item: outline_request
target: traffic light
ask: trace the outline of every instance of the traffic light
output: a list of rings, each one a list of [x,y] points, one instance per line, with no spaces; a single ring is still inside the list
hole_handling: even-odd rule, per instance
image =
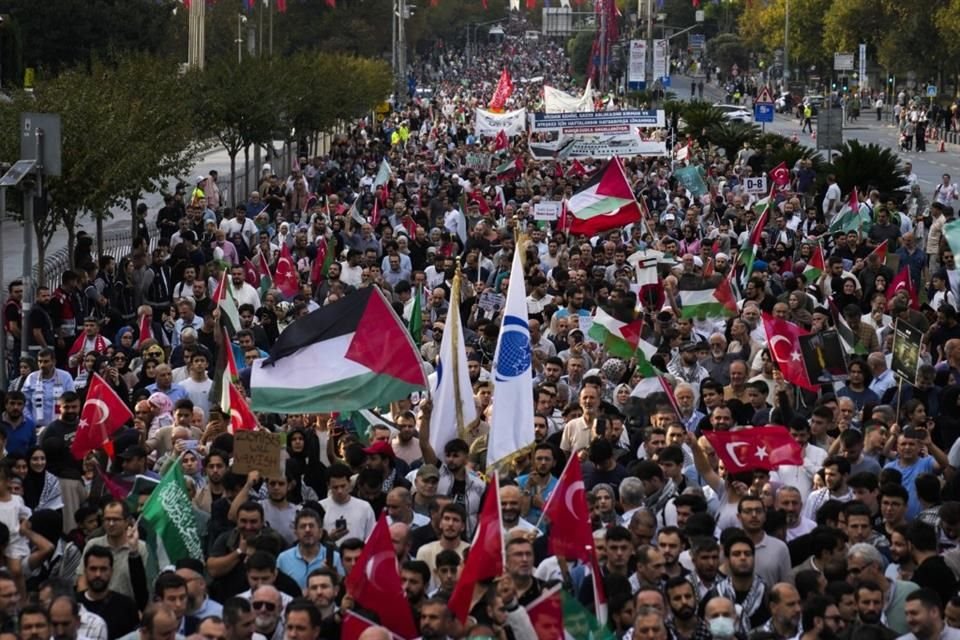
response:
[[[843,91],[846,92],[848,91],[848,86],[846,82],[845,82],[843,86]]]
[[[836,90],[837,87],[837,83],[836,82],[832,82],[831,84],[831,88],[832,90]]]
[[[893,84],[894,79],[893,76],[889,76],[888,79],[888,84]]]

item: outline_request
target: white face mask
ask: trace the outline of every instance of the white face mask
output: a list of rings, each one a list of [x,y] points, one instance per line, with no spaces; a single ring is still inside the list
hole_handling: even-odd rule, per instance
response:
[[[723,617],[720,617],[709,620],[709,629],[714,638],[732,638],[735,634],[735,627],[734,622],[731,618]]]

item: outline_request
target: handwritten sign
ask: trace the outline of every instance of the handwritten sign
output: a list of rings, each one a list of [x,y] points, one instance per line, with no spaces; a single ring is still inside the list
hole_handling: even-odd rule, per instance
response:
[[[276,434],[266,431],[249,431],[245,430],[236,432],[234,436],[234,462],[232,468],[233,473],[246,474],[255,470],[268,477],[284,473],[281,464],[281,453],[283,449],[282,434]]]
[[[533,219],[537,220],[552,221],[557,220],[561,213],[562,203],[558,201],[543,201],[534,204],[533,213]]]

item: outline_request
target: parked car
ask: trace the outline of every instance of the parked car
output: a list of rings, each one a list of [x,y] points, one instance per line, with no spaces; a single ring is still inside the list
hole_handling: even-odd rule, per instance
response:
[[[732,122],[753,123],[753,115],[751,110],[743,106],[726,104],[714,104],[713,106],[723,112],[726,119]]]

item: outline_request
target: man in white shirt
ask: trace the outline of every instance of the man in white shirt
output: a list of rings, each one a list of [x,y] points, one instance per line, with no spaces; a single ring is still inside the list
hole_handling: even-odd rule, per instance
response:
[[[960,199],[960,192],[956,183],[951,183],[951,176],[945,173],[942,177],[942,182],[935,188],[933,200],[944,206],[953,207],[953,201]]]
[[[330,467],[328,474],[328,497],[320,502],[325,512],[323,527],[328,532],[331,539],[338,545],[345,539],[350,538],[367,539],[376,523],[376,517],[369,503],[359,498],[350,496],[350,486],[351,470],[346,465],[335,464]]]
[[[236,215],[232,218],[224,218],[221,222],[219,227],[227,234],[227,238],[237,244],[236,238],[239,237],[245,245],[246,253],[249,254],[256,245],[257,237],[257,232],[256,227],[253,221],[246,217],[246,206],[242,204],[236,207]],[[238,246],[238,250],[242,248]]]
[[[231,267],[230,278],[231,292],[238,308],[245,304],[251,304],[256,312],[260,307],[261,303],[258,291],[246,282],[244,275],[244,267],[241,265],[235,265]]]
[[[783,485],[793,486],[800,492],[802,499],[806,501],[812,489],[813,477],[821,468],[828,455],[826,450],[808,443],[811,437],[809,423],[803,418],[793,421],[789,426],[790,434],[801,447],[803,454],[803,465],[780,465],[776,471],[771,473],[771,480],[776,481]]]
[[[347,260],[340,263],[341,267],[341,271],[340,280],[344,283],[353,287],[359,287],[362,282],[362,277],[363,267],[359,264],[363,255],[361,251],[354,249],[349,249],[347,255]]]
[[[832,174],[827,177],[828,185],[822,205],[822,210],[828,223],[835,212],[839,211],[841,204],[842,193],[840,188],[836,181],[836,177]]]

